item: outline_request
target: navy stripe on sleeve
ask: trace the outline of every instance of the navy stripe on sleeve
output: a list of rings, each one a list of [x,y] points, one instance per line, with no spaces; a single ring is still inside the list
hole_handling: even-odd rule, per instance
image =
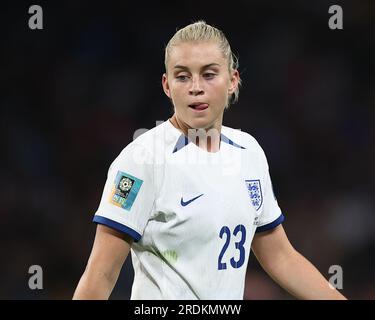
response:
[[[94,215],[93,222],[105,225],[112,228],[116,230],[124,233],[128,235],[133,238],[135,242],[137,242],[141,239],[141,235],[139,233],[132,229],[124,225],[110,219],[98,215]]]
[[[272,222],[262,226],[258,227],[257,226],[256,233],[261,232],[262,232],[273,229],[274,228],[280,224],[286,219],[282,213],[277,219]]]

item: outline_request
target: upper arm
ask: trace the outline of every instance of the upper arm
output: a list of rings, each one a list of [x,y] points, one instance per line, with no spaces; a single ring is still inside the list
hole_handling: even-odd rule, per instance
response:
[[[125,260],[129,253],[133,240],[130,236],[108,227],[104,225],[98,224],[97,226],[95,238],[87,267],[88,271],[99,273],[112,281],[116,281],[118,275]]]
[[[126,147],[110,166],[99,206],[92,221],[100,224],[105,225],[122,233],[126,233],[132,237],[136,243],[140,240],[154,207],[156,189],[154,185],[154,177],[153,156],[142,146],[132,143]]]
[[[254,205],[257,212],[257,226],[256,233],[267,231],[273,229],[284,221],[285,218],[280,208],[276,197],[274,193],[268,162],[265,153],[258,143],[257,153],[258,165],[258,173],[251,178],[253,180],[248,180],[249,185],[248,186],[252,204]]]
[[[295,250],[289,241],[282,225],[278,225],[277,227],[269,231],[259,233],[255,234],[254,238],[252,242],[252,250],[259,262],[266,271],[268,271],[279,264],[281,260],[285,259],[295,252]]]

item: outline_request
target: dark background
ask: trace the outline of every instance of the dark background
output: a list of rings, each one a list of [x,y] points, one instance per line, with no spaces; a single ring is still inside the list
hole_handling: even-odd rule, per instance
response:
[[[0,299],[70,299],[85,267],[94,238],[95,226],[91,220],[98,206],[110,163],[133,138],[134,131],[140,128],[152,128],[158,120],[167,120],[171,115],[171,107],[161,88],[161,76],[164,70],[164,47],[177,29],[199,19],[203,19],[223,30],[239,58],[241,75],[243,82],[239,102],[225,113],[224,124],[250,133],[260,142],[268,157],[274,188],[281,208],[286,216],[284,227],[293,245],[315,265],[327,279],[331,276],[327,271],[332,264],[343,267],[343,294],[352,299],[375,299],[375,201],[374,197],[375,79],[375,1],[242,1],[225,3],[205,1],[169,1],[148,3],[143,1],[94,2],[74,1],[48,1],[2,3],[0,22],[1,41],[0,76],[0,227]],[[294,299],[273,282],[261,269],[252,254],[250,259],[245,299]],[[112,296],[115,300],[129,298],[132,280],[132,268],[127,260]],[[342,5],[344,16],[344,30],[332,30],[328,28],[329,5]],[[29,30],[28,25],[28,7],[38,3],[43,9],[43,30]],[[41,265],[44,273],[43,290],[30,290],[28,285],[30,265]]]

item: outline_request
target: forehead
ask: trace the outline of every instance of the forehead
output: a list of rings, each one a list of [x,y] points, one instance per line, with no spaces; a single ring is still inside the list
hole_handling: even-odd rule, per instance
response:
[[[189,67],[194,67],[198,65],[206,65],[216,63],[221,65],[225,64],[226,61],[217,43],[213,42],[183,42],[185,43],[180,43],[172,47],[169,53],[168,65],[172,68],[176,65],[181,65]]]

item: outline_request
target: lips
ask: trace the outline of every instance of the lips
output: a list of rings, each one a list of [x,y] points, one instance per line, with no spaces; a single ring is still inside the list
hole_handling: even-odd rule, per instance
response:
[[[199,102],[195,102],[197,103],[190,104],[189,107],[195,110],[200,111],[204,110],[208,108],[208,104],[207,103]]]

